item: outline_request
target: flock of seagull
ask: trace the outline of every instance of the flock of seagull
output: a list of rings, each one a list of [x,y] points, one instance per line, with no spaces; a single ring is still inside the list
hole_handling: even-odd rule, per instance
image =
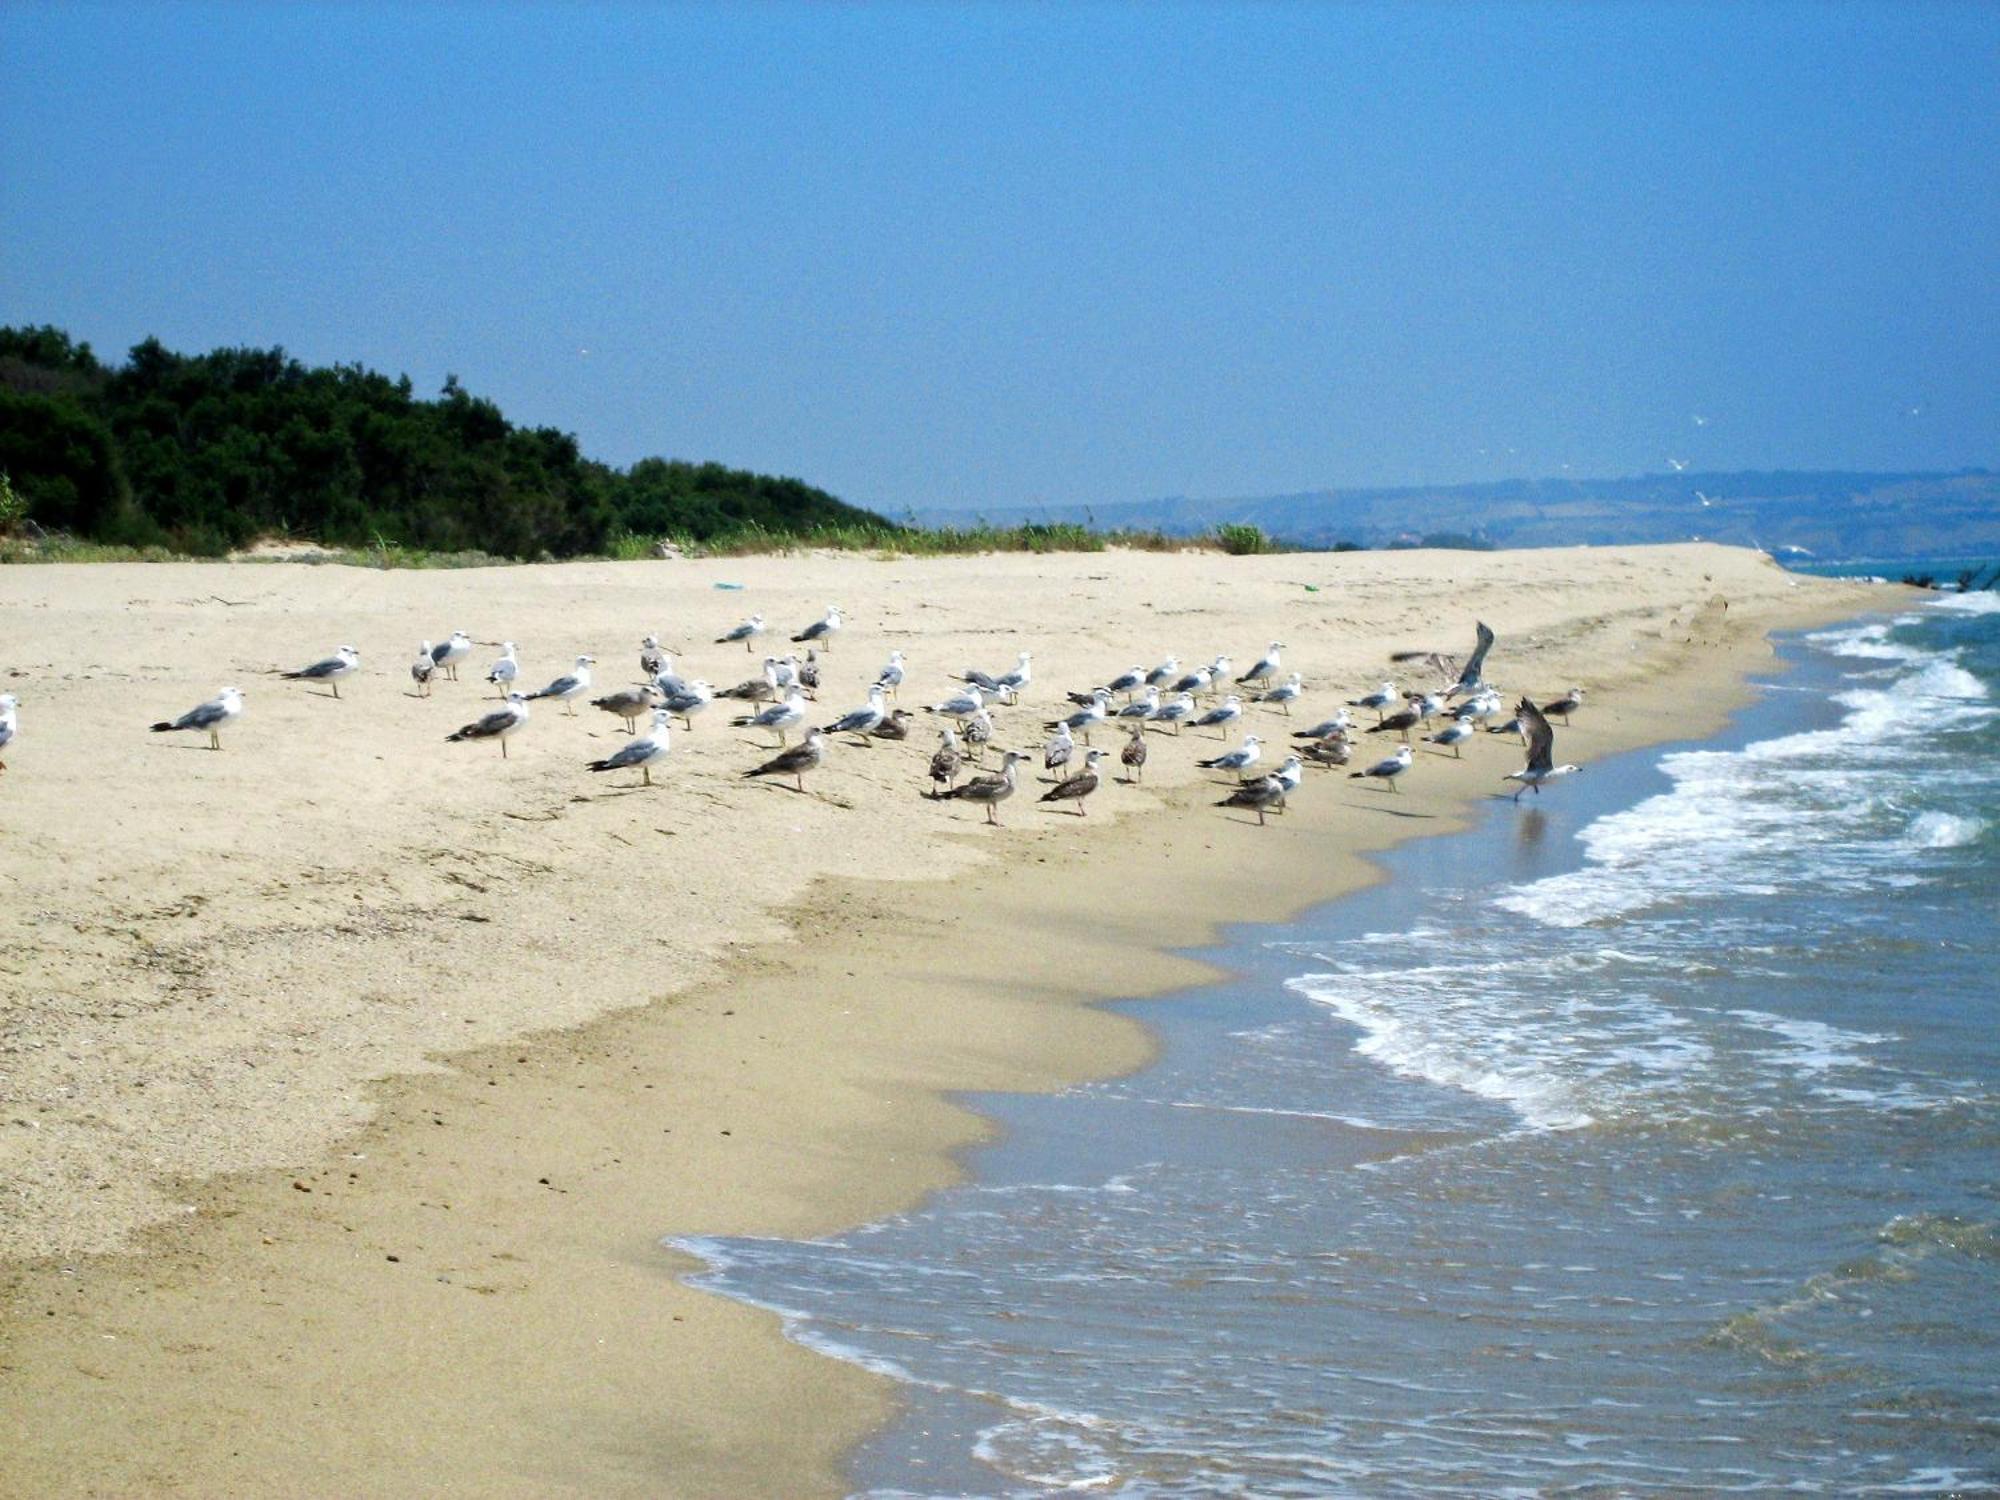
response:
[[[1400,652],[1395,661],[1421,661],[1438,680],[1438,689],[1400,689],[1392,680],[1346,701],[1331,717],[1292,733],[1281,764],[1265,771],[1266,737],[1247,726],[1252,707],[1289,716],[1305,690],[1300,672],[1282,669],[1283,642],[1276,641],[1241,675],[1226,654],[1186,669],[1171,655],[1150,670],[1135,664],[1089,690],[1066,693],[1066,711],[1043,721],[1040,750],[1003,749],[995,770],[984,759],[999,733],[995,712],[1015,710],[1034,681],[1032,651],[1021,651],[1011,669],[991,674],[970,668],[948,675],[956,686],[922,711],[942,722],[928,767],[929,797],[981,806],[989,823],[1020,788],[1023,765],[1038,757],[1051,783],[1039,800],[1068,806],[1078,817],[1104,782],[1100,764],[1112,752],[1090,744],[1094,730],[1124,730],[1118,757],[1128,783],[1142,780],[1155,732],[1210,731],[1224,741],[1242,729],[1238,744],[1195,764],[1227,781],[1220,807],[1254,811],[1260,826],[1301,786],[1307,765],[1346,768],[1369,733],[1402,738],[1394,752],[1347,774],[1393,790],[1416,762],[1414,736],[1458,759],[1478,732],[1517,737],[1527,747],[1526,765],[1502,779],[1518,783],[1513,798],[1580,769],[1554,761],[1551,715],[1568,722],[1585,697],[1581,687],[1541,706],[1524,696],[1501,722],[1502,694],[1482,676],[1495,634],[1480,622],[1473,652],[1463,661],[1434,652]],[[500,704],[444,737],[448,743],[492,741],[507,758],[509,741],[529,724],[531,702],[556,701],[572,717],[580,700],[619,719],[632,737],[614,753],[584,763],[592,773],[638,772],[643,786],[670,755],[673,720],[692,732],[695,718],[721,699],[741,704],[730,724],[773,734],[776,753],[740,774],[789,780],[800,793],[835,743],[909,739],[916,717],[893,703],[907,677],[905,653],[892,649],[859,706],[816,724],[823,660],[844,627],[840,608],[830,604],[821,618],[789,637],[806,654],[766,655],[759,672],[727,690],[678,674],[673,654],[652,634],[639,644],[639,681],[593,697],[595,658],[587,654],[539,689],[523,690],[518,645],[509,640],[484,674]],[[408,670],[418,697],[429,697],[439,681],[456,681],[476,644],[456,629],[441,643],[423,642]],[[244,693],[232,685],[175,719],[153,723],[152,731],[204,733],[212,750],[244,711]],[[362,669],[359,650],[344,644],[331,655],[280,677],[324,686],[338,699],[342,682]],[[754,613],[715,640],[754,653],[768,626]],[[0,694],[0,755],[18,734],[18,699]],[[1374,723],[1357,728],[1350,709],[1374,713]]]

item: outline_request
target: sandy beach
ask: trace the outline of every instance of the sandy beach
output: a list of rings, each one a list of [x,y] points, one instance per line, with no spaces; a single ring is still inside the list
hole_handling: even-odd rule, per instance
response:
[[[1275,637],[1308,689],[1292,718],[1254,707],[1245,721],[1280,737],[1389,676],[1391,650],[1467,648],[1477,618],[1499,631],[1488,677],[1542,698],[1582,684],[1588,704],[1558,736],[1559,761],[1700,733],[1740,700],[1770,630],[1891,605],[1900,592],[1788,575],[1750,551],[1695,545],[1551,552],[1298,554],[1251,558],[1129,553],[881,561],[836,555],[401,573],[275,563],[0,569],[4,688],[21,696],[21,730],[0,780],[0,1194],[1,1491],[23,1495],[787,1495],[839,1492],[841,1454],[890,1409],[886,1383],[786,1343],[772,1317],[685,1288],[666,1235],[820,1233],[904,1206],[946,1180],[981,1127],[946,1091],[1050,1087],[1143,1064],[1146,1033],[1088,1003],[1186,983],[1195,966],[1166,952],[1224,921],[1281,916],[1370,879],[1369,852],[1447,826],[1521,764],[1517,744],[1482,738],[1459,761],[1425,749],[1397,795],[1318,770],[1270,827],[1211,806],[1218,785],[1193,764],[1221,741],[1156,734],[1143,786],[1106,785],[1081,819],[1018,796],[990,829],[976,807],[921,796],[933,736],[922,712],[909,744],[837,745],[804,793],[739,775],[769,752],[720,702],[683,735],[650,789],[582,769],[625,739],[616,719],[541,702],[509,754],[443,737],[493,703],[485,644],[428,700],[413,695],[406,668],[420,638],[521,642],[524,680],[541,683],[590,651],[604,690],[634,681],[641,635],[687,649],[680,670],[728,686],[760,658],[709,641],[752,609],[789,631],[838,602],[848,622],[826,664],[821,723],[856,704],[891,649],[910,658],[904,707],[938,701],[950,671],[1005,668],[1029,648],[1037,679],[997,743],[1034,746],[1062,694],[1173,650],[1188,665],[1228,651],[1240,671]],[[145,733],[228,683],[250,704],[217,754],[190,736]],[[340,696],[272,675],[353,642],[365,663]]]

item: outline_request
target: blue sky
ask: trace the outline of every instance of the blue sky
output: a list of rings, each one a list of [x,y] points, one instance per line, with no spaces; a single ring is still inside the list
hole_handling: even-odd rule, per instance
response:
[[[435,390],[449,371],[521,422],[576,431],[587,452],[620,465],[653,452],[794,474],[877,509],[1244,495],[1342,485],[1746,467],[1946,468],[2000,461],[2000,6],[508,6],[0,6],[0,323],[57,322],[112,357],[151,333],[177,349],[279,344],[309,362],[363,362]]]

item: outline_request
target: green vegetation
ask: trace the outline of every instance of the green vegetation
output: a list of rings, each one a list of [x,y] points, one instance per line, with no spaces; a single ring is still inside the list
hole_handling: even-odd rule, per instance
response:
[[[1275,542],[1258,525],[1242,523],[1220,523],[1214,529],[1213,536],[1215,544],[1220,550],[1230,555],[1256,555],[1280,550]]]
[[[35,527],[107,545],[215,556],[267,536],[302,538],[379,555],[485,552],[515,559],[603,554],[620,536],[674,536],[700,542],[753,532],[787,536],[820,528],[862,527],[897,536],[904,528],[796,480],[652,457],[620,471],[582,457],[574,436],[551,429],[515,427],[492,402],[472,396],[452,376],[434,401],[416,398],[410,384],[353,366],[309,369],[280,350],[227,349],[196,356],[176,355],[149,338],[119,366],[108,366],[58,328],[0,328],[0,464]]]

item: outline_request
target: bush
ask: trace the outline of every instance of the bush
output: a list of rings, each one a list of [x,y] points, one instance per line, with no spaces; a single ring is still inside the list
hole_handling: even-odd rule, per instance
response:
[[[1216,545],[1225,553],[1231,555],[1256,555],[1277,551],[1276,547],[1259,526],[1245,523],[1221,523],[1216,526],[1213,534]]]

